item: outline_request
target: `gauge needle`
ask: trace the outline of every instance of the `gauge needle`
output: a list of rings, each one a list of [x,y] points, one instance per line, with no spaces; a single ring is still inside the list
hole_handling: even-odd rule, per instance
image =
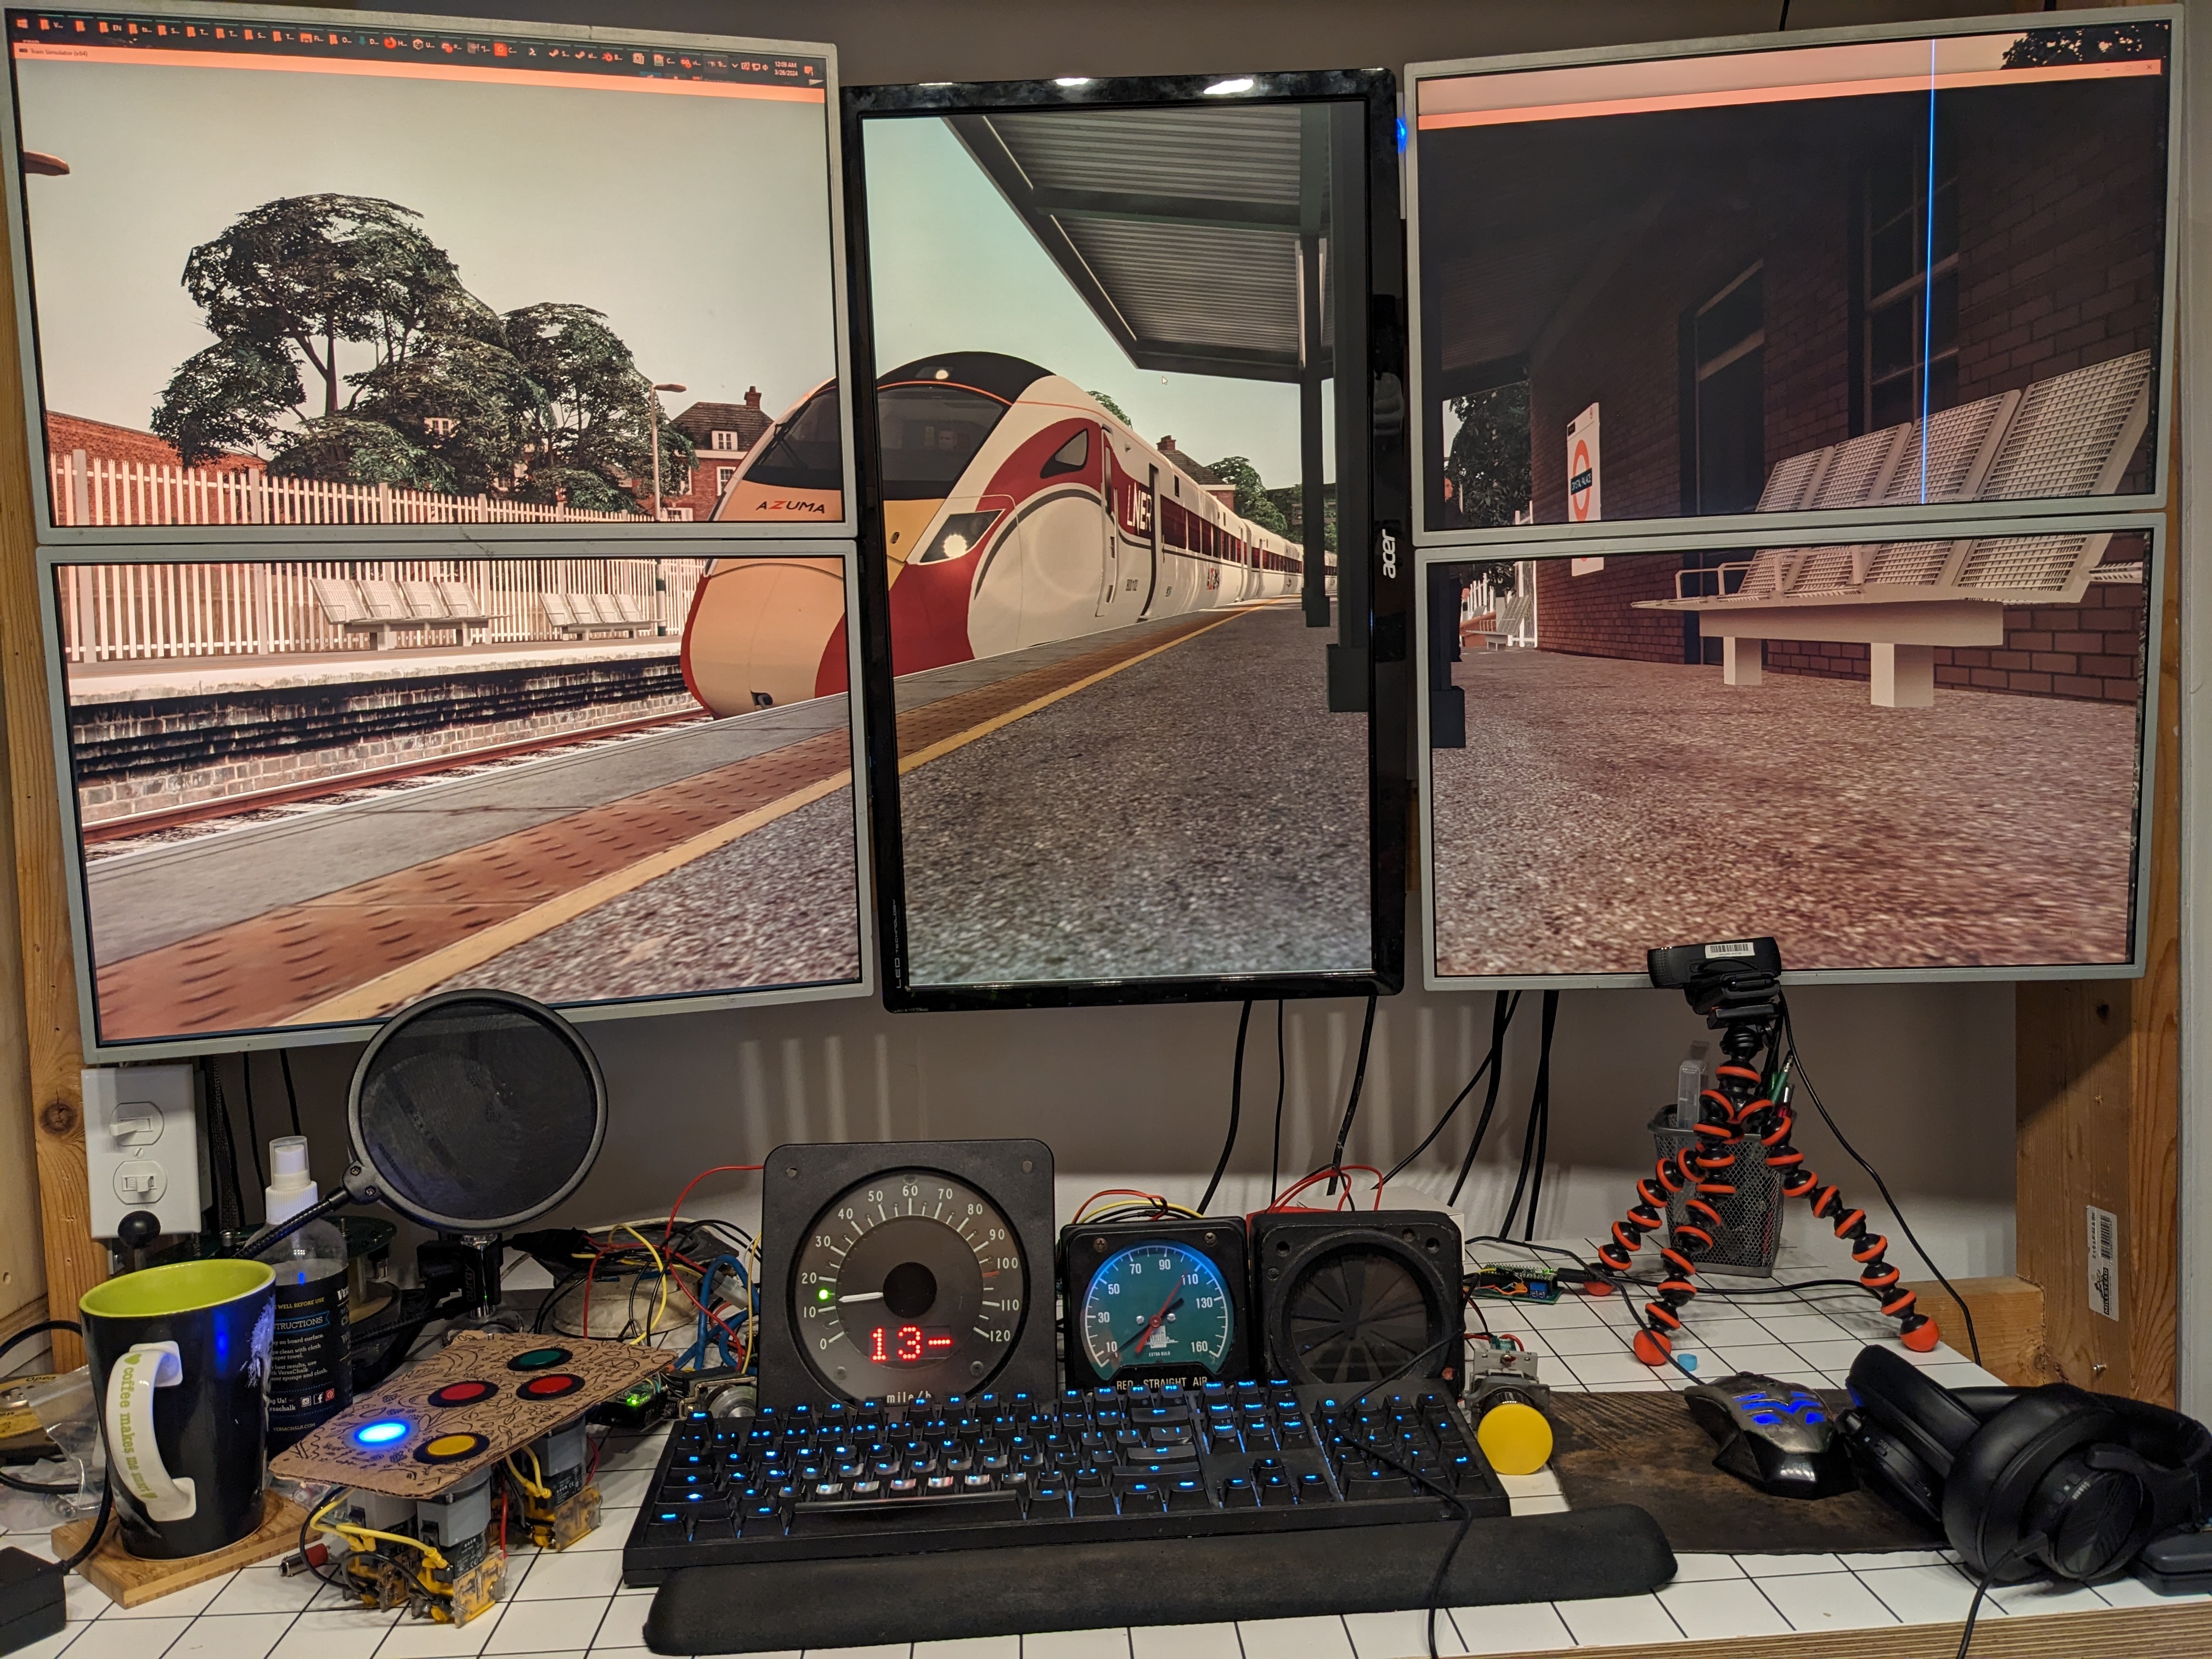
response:
[[[867,1292],[861,1292],[841,1295],[838,1299],[840,1304],[879,1301],[884,1300],[884,1293],[881,1291]]]
[[[1133,1354],[1139,1354],[1159,1332],[1168,1316],[1182,1304],[1181,1286],[1177,1286],[1170,1291],[1169,1299],[1143,1328],[1130,1351]]]

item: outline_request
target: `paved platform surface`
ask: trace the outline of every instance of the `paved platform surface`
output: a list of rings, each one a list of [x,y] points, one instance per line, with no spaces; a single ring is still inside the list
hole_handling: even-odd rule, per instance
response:
[[[1646,948],[1670,941],[1773,934],[1790,969],[2110,963],[2127,960],[2136,806],[2136,709],[2127,706],[1941,689],[1930,709],[1872,708],[1863,684],[1768,673],[1757,687],[1726,687],[1718,670],[1516,650],[1471,653],[1454,671],[1466,694],[1467,749],[1431,750],[1439,971],[1445,974],[1644,973]]]

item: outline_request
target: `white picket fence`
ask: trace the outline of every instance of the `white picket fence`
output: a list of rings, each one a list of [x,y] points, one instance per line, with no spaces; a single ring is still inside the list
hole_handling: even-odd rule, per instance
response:
[[[212,471],[97,459],[79,448],[51,459],[51,499],[57,524],[64,527],[188,525],[331,525],[544,522],[638,523],[637,514],[581,510],[486,495],[462,496],[376,484],[343,483],[272,476],[257,470]]]
[[[57,599],[67,661],[82,663],[374,650],[374,640],[333,625],[310,586],[313,578],[462,582],[480,599],[490,623],[470,632],[488,643],[552,642],[562,637],[546,616],[543,594],[612,593],[637,599],[672,644],[681,633],[706,562],[676,558],[471,558],[263,562],[82,563],[58,567]],[[396,627],[396,646],[457,644],[454,625],[432,622]]]

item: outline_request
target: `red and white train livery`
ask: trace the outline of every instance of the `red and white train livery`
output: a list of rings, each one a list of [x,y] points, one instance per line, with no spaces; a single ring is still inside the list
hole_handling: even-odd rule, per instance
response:
[[[1160,617],[1297,592],[1303,552],[1283,537],[1243,519],[1072,382],[1019,358],[967,351],[921,360],[890,371],[878,382],[893,665],[901,675]],[[696,592],[683,644],[684,672],[695,695],[719,715],[847,690],[842,595],[835,560],[713,562]],[[717,520],[821,518],[840,507],[835,382],[817,389],[762,439],[716,507]]]

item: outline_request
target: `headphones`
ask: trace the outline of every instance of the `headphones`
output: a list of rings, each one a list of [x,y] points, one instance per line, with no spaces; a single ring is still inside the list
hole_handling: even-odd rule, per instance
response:
[[[2026,1389],[1996,1387],[1946,1389],[1890,1348],[1869,1346],[1856,1359],[1847,1379],[1855,1409],[1839,1415],[1838,1427],[1865,1483],[1899,1509],[1943,1534],[1970,1573],[1995,1585],[2045,1575],[2086,1583],[2125,1571],[2151,1541],[2205,1522],[2212,1480],[2212,1433],[2195,1420],[2165,1408],[2060,1384]]]

